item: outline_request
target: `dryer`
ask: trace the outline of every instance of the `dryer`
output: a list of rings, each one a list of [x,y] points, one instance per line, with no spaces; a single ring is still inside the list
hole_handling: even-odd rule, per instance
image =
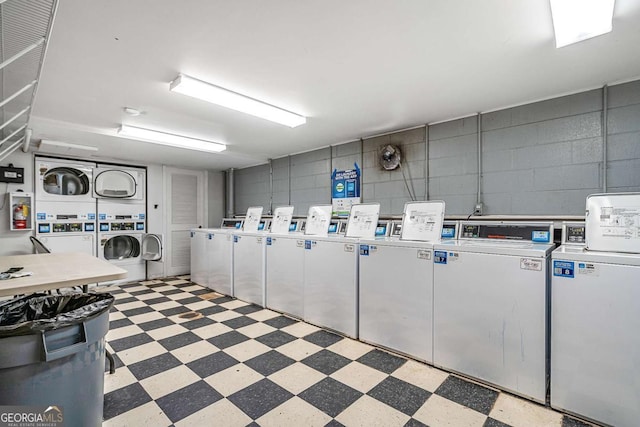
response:
[[[85,162],[73,160],[66,160],[41,157],[35,157],[35,162],[34,166],[35,174],[35,193],[36,205],[42,202],[63,202],[84,203],[95,202],[93,195],[93,171],[96,166],[96,163]],[[93,211],[95,214],[95,206]]]
[[[96,256],[96,225],[95,202],[77,202],[73,203],[49,202],[45,201],[37,203],[36,220],[36,237],[52,252],[82,252]]]
[[[551,375],[550,402],[552,407],[584,417],[606,425],[625,426],[636,426],[640,424],[640,408],[638,404],[640,393],[640,342],[637,337],[640,326],[640,311],[637,306],[640,299],[640,193],[591,195],[587,199],[586,224],[565,224],[563,228],[563,245],[553,252],[551,306]]]
[[[146,261],[162,261],[162,236],[155,234],[147,234],[144,210],[144,205],[132,205],[114,204],[112,205],[103,205],[98,215],[98,257],[127,270],[128,274],[127,278],[117,282],[145,280],[146,276]]]
[[[542,403],[546,401],[548,375],[548,299],[550,254],[553,248],[553,223],[486,222],[463,221],[458,241],[444,241],[434,246],[434,290],[433,361],[434,365],[469,376]]]
[[[145,203],[146,181],[146,170],[141,168],[125,167],[99,164],[93,171],[93,191],[92,195],[97,199],[106,199],[122,202]]]

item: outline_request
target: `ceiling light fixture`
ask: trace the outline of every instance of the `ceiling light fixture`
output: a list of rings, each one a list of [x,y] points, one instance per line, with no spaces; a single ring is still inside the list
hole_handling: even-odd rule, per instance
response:
[[[118,136],[162,145],[207,152],[221,152],[227,148],[224,144],[181,136],[127,125],[122,125],[118,130]]]
[[[263,102],[199,80],[180,74],[175,80],[170,83],[170,91],[180,93],[231,109],[255,116],[294,128],[307,122],[305,117],[282,109]]]
[[[575,43],[613,31],[612,30],[612,24],[614,5],[615,0],[550,0],[552,16],[556,41],[556,47],[558,48]]]

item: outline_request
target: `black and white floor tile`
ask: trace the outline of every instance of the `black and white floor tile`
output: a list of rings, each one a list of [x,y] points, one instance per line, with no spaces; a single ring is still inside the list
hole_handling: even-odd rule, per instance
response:
[[[218,294],[190,282],[188,275],[129,284],[100,290],[111,293],[117,298],[110,314],[110,330],[107,335],[107,346],[116,359],[116,374],[105,373],[104,426],[386,426],[506,426],[523,427],[540,426],[577,427],[590,425],[550,409],[368,345],[254,305]]]

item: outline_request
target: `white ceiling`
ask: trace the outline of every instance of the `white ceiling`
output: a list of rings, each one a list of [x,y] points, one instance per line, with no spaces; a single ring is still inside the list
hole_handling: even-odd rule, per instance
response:
[[[342,1],[258,0],[60,0],[31,119],[35,147],[40,138],[98,147],[97,156],[134,163],[155,163],[217,170],[258,164],[274,158],[396,130],[521,104],[640,77],[640,1],[616,0],[612,33],[556,50],[548,0],[407,0],[403,1],[359,0]],[[181,72],[307,116],[307,124],[291,129],[168,91],[169,84]],[[122,123],[228,143],[226,153],[210,154],[158,146],[114,137],[117,127]],[[122,111],[126,105],[146,112],[133,118]]]

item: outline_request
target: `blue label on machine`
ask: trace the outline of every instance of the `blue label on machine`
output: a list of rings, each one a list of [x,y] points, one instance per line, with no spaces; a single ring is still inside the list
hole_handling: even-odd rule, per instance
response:
[[[99,216],[99,220],[106,220],[106,214],[102,213],[100,213]]]
[[[361,256],[368,256],[369,254],[369,245],[360,245],[360,249],[359,252]]]
[[[434,263],[443,264],[447,264],[447,252],[445,251],[434,251]]]
[[[211,240],[212,239],[214,235],[210,233],[208,235],[208,239]]]
[[[266,245],[269,246],[273,245],[272,244],[272,239],[271,237],[267,237],[266,241]]]
[[[455,228],[453,227],[443,227],[441,234],[441,238],[454,238],[455,236]]]
[[[40,213],[40,212],[36,214],[37,220],[46,220],[46,213]]]
[[[310,250],[311,248],[311,240],[305,240],[305,249]]]
[[[193,238],[195,236],[195,232],[191,231],[190,233],[190,237]],[[102,226],[101,224],[101,228],[102,230]]]
[[[88,219],[91,220],[95,220],[96,218],[96,217],[95,213],[88,213],[87,216]]]
[[[546,243],[550,242],[550,235],[549,231],[533,231],[532,234],[532,241],[535,242],[539,242]]]
[[[574,273],[575,271],[574,266],[574,262],[570,261],[562,261],[554,260],[553,267],[553,275],[560,277],[575,278]]]
[[[234,243],[237,243],[239,239],[237,238],[239,237],[234,235],[233,238]]]
[[[242,224],[240,223],[242,222],[236,222],[235,227],[236,229],[240,229]]]
[[[144,220],[145,218],[145,214],[143,213],[139,214],[138,215],[138,219]]]

